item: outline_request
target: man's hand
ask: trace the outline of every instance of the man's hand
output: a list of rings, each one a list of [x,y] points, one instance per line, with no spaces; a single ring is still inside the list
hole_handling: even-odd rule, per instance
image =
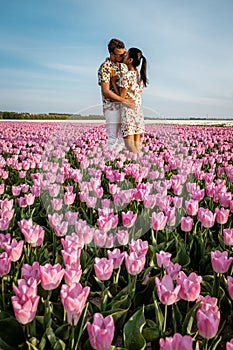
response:
[[[135,100],[131,98],[126,98],[128,99],[124,99],[123,103],[128,107],[133,109],[134,107],[135,109]]]

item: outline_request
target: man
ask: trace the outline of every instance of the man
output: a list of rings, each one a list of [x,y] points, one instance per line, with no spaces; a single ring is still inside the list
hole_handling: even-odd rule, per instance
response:
[[[122,63],[124,56],[126,52],[124,43],[117,39],[111,39],[108,45],[109,57],[103,62],[99,68],[98,73],[98,83],[101,87],[102,98],[103,102],[103,111],[105,118],[106,122],[107,140],[107,146],[109,150],[116,149],[121,149],[125,146],[121,134],[121,127],[120,106],[122,102],[128,105],[132,106],[134,101],[130,99],[125,99],[115,93],[111,81],[111,77],[116,74],[119,79],[127,70],[127,66]]]

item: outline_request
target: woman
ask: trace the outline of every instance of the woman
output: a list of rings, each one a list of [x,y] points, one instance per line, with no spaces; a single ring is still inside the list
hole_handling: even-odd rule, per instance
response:
[[[122,133],[125,143],[126,147],[132,152],[137,153],[140,151],[140,139],[145,130],[144,119],[142,111],[141,98],[142,89],[147,86],[148,81],[147,80],[146,72],[147,64],[146,59],[138,48],[130,48],[125,55],[123,61],[128,67],[128,71],[124,73],[124,74],[117,83],[118,87],[116,84],[116,78],[115,74],[112,78],[112,82],[116,93],[119,93],[122,98],[132,98],[135,102],[135,107],[130,107],[122,104],[121,111],[121,123]],[[137,68],[141,64],[140,73]]]

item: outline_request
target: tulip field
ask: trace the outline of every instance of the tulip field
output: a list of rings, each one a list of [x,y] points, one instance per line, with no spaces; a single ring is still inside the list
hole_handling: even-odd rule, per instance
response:
[[[1,121],[0,153],[0,349],[9,350],[23,349],[40,350],[144,350],[212,350],[233,350],[233,128],[213,126],[147,125],[141,140],[141,152],[135,155],[125,149],[109,151],[106,147],[106,132],[104,124],[88,124],[73,122],[11,122]]]

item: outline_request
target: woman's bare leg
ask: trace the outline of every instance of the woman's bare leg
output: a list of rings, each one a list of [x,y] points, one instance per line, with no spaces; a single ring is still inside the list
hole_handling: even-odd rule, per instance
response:
[[[136,152],[140,152],[141,144],[140,146],[140,141],[141,139],[140,134],[135,134],[134,137],[134,148],[138,151]]]
[[[134,136],[136,135],[129,135],[125,137],[124,136],[124,141],[127,149],[132,152],[135,153],[137,153],[138,152],[136,146],[135,148],[135,143]]]

